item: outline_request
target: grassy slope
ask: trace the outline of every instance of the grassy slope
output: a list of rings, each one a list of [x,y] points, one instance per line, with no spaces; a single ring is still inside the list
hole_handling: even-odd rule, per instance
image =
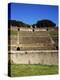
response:
[[[38,65],[34,64],[36,65],[32,64],[34,65],[24,64],[26,65],[22,64],[12,64],[11,67],[11,75],[12,77],[17,76],[27,76],[40,75],[44,75],[53,74],[57,74],[58,72],[58,66],[54,65],[53,67],[53,65],[47,66],[49,65],[42,65],[36,64]]]
[[[31,35],[32,36],[36,35],[34,36],[41,35],[41,32],[36,32],[38,33],[34,32],[35,33],[31,32],[20,32],[20,36],[27,35]],[[58,31],[56,30],[54,31],[49,31],[49,33],[52,37],[57,36],[58,36]],[[11,35],[17,35],[17,31],[12,29],[11,31]]]
[[[13,30],[11,30],[11,35],[17,35],[17,31]]]

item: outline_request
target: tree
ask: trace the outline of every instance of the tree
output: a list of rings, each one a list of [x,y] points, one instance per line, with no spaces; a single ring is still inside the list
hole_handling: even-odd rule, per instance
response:
[[[14,26],[21,27],[30,27],[30,25],[22,22],[22,21],[10,20],[8,20],[8,26],[12,25],[12,26],[16,27]]]
[[[32,27],[35,28],[36,24],[33,24]]]
[[[39,20],[41,21],[37,21],[36,25],[38,28],[43,27],[55,27],[57,25],[55,23],[49,20]]]

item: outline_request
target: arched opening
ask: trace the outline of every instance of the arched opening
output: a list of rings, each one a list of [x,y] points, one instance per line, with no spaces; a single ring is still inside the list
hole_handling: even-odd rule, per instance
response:
[[[17,47],[17,51],[20,51],[20,47]]]

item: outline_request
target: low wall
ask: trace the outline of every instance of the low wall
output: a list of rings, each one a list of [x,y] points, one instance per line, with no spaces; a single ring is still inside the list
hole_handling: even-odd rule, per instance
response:
[[[19,53],[9,53],[9,58],[11,61],[11,63],[18,64],[42,64],[53,65],[57,65],[58,63],[58,52],[22,52],[24,53],[21,52]]]

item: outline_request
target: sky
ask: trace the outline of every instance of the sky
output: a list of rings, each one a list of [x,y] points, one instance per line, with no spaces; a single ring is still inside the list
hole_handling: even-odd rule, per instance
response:
[[[16,20],[21,21],[23,22],[31,25],[34,24],[39,20],[48,19],[54,22],[54,24],[55,22],[58,27],[58,6],[44,5],[40,4],[42,5],[38,4],[30,4],[16,3],[11,3],[9,4],[8,5],[8,12],[9,10],[8,15],[8,19],[12,20]],[[9,16],[10,16],[10,17],[9,18]]]

